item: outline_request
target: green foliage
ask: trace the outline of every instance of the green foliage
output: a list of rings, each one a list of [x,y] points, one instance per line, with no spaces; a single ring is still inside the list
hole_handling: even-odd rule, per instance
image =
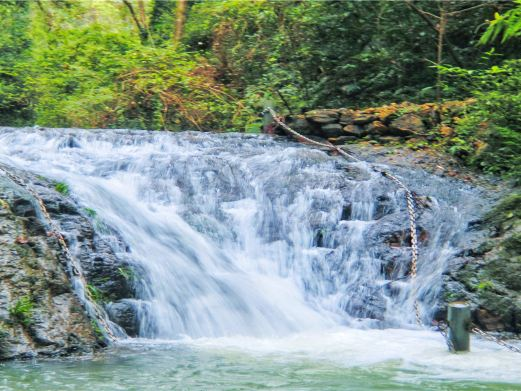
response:
[[[129,267],[119,267],[118,269],[118,273],[124,278],[128,281],[132,281],[136,279],[136,276],[134,270]]]
[[[62,182],[59,182],[55,183],[54,187],[56,191],[66,196],[70,194],[70,190],[68,185],[66,183]]]
[[[31,42],[26,29],[28,21],[28,12],[29,4],[24,1],[2,1],[0,5],[0,18],[3,22],[0,34],[0,124],[11,124],[16,126],[30,124],[32,120],[32,114],[29,108],[31,97],[27,87],[27,81],[25,74],[30,56],[29,47]]]
[[[223,127],[227,129],[231,128],[238,105],[225,87],[219,84],[215,79],[215,69],[202,57],[169,49],[159,48],[143,47],[130,52],[126,60],[126,70],[119,76],[122,83],[122,93],[119,104],[123,106],[122,118],[133,121],[141,127],[152,129],[158,129],[177,130],[191,128],[202,130]]]
[[[492,43],[498,39],[497,38],[501,37],[501,42],[504,43],[508,40],[517,37],[521,37],[521,0],[515,0],[516,7],[506,12],[502,15],[496,12],[493,19],[490,23],[490,25],[481,38],[479,43],[486,44]]]
[[[521,180],[521,60],[508,60],[503,63],[483,70],[470,70],[454,67],[442,67],[442,71],[448,78],[451,87],[458,83],[464,85],[468,93],[475,97],[476,102],[468,107],[465,117],[458,124],[456,128],[456,137],[451,138],[449,152],[464,158],[471,164],[478,166],[486,172],[501,174],[512,179],[519,184]]]
[[[0,33],[0,123],[7,125],[34,124],[65,127],[121,127],[174,130],[184,129],[257,131],[259,124],[257,114],[267,101],[281,110],[295,112],[312,107],[358,106],[404,100],[433,100],[436,71],[431,65],[436,56],[436,31],[404,1],[270,1],[266,0],[250,1],[234,0],[189,2],[182,44],[175,47],[171,44],[175,21],[175,0],[141,1],[129,0],[139,20],[139,28],[124,2],[68,1],[31,2],[10,0],[0,2],[0,17],[7,22]],[[478,31],[484,20],[493,16],[492,7],[480,7],[449,20],[444,62],[470,67],[480,57],[482,49],[475,45]],[[439,1],[417,3],[426,12],[439,13]],[[447,7],[464,8],[475,4],[470,0],[465,0]],[[508,21],[511,17],[508,9],[503,18]],[[498,9],[506,8],[498,2]]]
[[[96,321],[94,319],[92,320],[91,321],[91,326],[95,336],[98,340],[103,340],[105,336],[102,330]]]
[[[494,288],[495,287],[493,282],[488,280],[486,281],[482,281],[478,284],[477,289],[478,291],[482,291],[493,290]]]
[[[102,291],[93,285],[89,284],[87,284],[85,288],[87,293],[91,300],[97,303],[101,303],[101,302],[105,301],[105,297]]]
[[[15,305],[9,308],[9,313],[11,317],[15,319],[23,325],[28,326],[33,322],[32,317],[32,313],[34,306],[32,299],[28,296],[22,296],[15,304]]]
[[[93,218],[95,218],[97,216],[97,212],[94,209],[90,208],[84,208],[85,213],[88,217]]]

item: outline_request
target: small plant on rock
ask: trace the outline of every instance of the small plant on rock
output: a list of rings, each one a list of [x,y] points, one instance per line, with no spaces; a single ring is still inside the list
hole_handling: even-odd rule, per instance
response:
[[[97,212],[94,209],[90,208],[86,207],[88,208],[84,208],[85,213],[88,217],[93,218],[95,218],[97,216]]]
[[[56,182],[54,186],[55,190],[62,194],[66,196],[69,195],[70,191],[69,187],[66,183],[62,182]]]
[[[479,283],[477,287],[478,291],[486,291],[493,290],[494,288],[494,284],[492,281],[486,280],[488,281],[482,281]]]
[[[15,304],[15,305],[9,308],[9,313],[11,317],[15,319],[24,326],[28,326],[33,323],[32,315],[32,311],[34,307],[34,304],[32,300],[29,296],[22,296]]]
[[[134,271],[131,268],[127,267],[119,267],[118,270],[118,272],[125,280],[130,281],[135,280],[136,278]]]
[[[91,300],[97,303],[103,302],[105,298],[102,291],[93,285],[87,284],[85,289],[88,294],[89,295]]]
[[[104,334],[102,330],[98,324],[95,320],[91,320],[91,326],[94,333],[96,337],[96,339],[101,340],[105,339],[104,338]]]

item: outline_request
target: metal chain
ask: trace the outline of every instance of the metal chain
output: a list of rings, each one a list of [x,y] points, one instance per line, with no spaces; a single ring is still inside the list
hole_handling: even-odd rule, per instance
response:
[[[513,345],[509,344],[498,338],[482,330],[477,327],[474,327],[470,330],[473,332],[488,340],[496,343],[500,345],[513,352],[520,353],[521,353],[521,349]]]
[[[409,220],[409,228],[411,239],[411,270],[410,274],[413,281],[413,293],[416,297],[416,287],[414,283],[417,275],[418,247],[415,206],[413,193],[396,177],[385,171],[380,171],[384,176],[390,179],[403,189],[405,193]],[[415,298],[414,307],[417,325],[422,324],[418,300]]]
[[[417,232],[415,208],[414,197],[411,191],[397,177],[386,171],[373,166],[372,169],[376,172],[378,172],[395,183],[405,192],[409,221],[409,228],[411,239],[411,277],[413,284],[413,293],[416,297],[416,284],[418,253],[418,247]],[[285,130],[288,133],[296,137],[300,141],[304,141],[313,145],[324,147],[337,152],[345,158],[353,160],[358,162],[362,162],[362,160],[347,152],[343,149],[330,143],[323,143],[309,138],[299,133],[283,122],[283,117],[279,116],[271,107],[266,107],[261,114],[269,113],[278,126]],[[416,321],[417,325],[422,325],[421,317],[418,300],[415,297],[414,306]]]
[[[513,345],[509,344],[498,338],[482,330],[475,326],[474,325],[471,329],[472,332],[490,341],[494,342],[503,347],[513,352],[521,353],[521,349]],[[448,333],[448,329],[449,329],[447,324],[443,322],[436,322],[436,331],[439,331],[445,339],[449,351],[454,352],[455,350],[454,346],[450,337]]]
[[[455,350],[454,346],[451,339],[450,338],[448,332],[448,326],[446,323],[442,322],[437,322],[436,327],[436,331],[439,331],[440,333],[444,338],[447,346],[450,352],[454,352]]]
[[[38,204],[42,213],[51,229],[50,235],[56,238],[70,266],[70,277],[75,277],[81,280],[84,287],[84,293],[87,299],[91,304],[94,311],[94,319],[98,324],[102,326],[105,331],[107,336],[111,340],[115,342],[116,338],[106,321],[104,317],[103,312],[92,296],[91,292],[87,288],[87,282],[81,271],[81,268],[78,264],[75,258],[70,251],[64,237],[61,233],[59,228],[50,215],[46,207],[44,202],[37,192],[33,189],[21,178],[12,173],[7,166],[0,163],[0,168],[6,175],[12,181],[25,189],[34,197]]]

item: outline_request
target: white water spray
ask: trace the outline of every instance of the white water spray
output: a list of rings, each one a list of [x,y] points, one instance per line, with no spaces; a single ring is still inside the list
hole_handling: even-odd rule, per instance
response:
[[[126,131],[21,130],[0,129],[0,161],[69,183],[73,196],[79,204],[95,210],[99,219],[116,231],[129,247],[131,260],[143,274],[139,276],[139,300],[134,302],[141,319],[140,336],[150,338],[253,336],[278,336],[298,332],[315,332],[344,324],[388,327],[414,325],[413,298],[408,278],[407,216],[402,192],[363,163],[347,163],[317,150],[268,137],[230,134],[130,132]],[[477,202],[477,196],[458,184],[411,171],[399,170],[403,180],[414,190],[432,198],[430,207],[420,213],[419,222],[425,233],[420,249],[418,292],[424,320],[428,321],[435,309],[447,260],[455,253],[469,215],[465,207]]]

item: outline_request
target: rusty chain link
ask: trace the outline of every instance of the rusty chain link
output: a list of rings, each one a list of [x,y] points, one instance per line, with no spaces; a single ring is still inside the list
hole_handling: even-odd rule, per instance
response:
[[[470,330],[473,332],[490,341],[494,342],[503,347],[513,352],[520,353],[521,353],[521,349],[513,345],[509,344],[498,338],[482,330],[477,327],[474,327]]]
[[[436,328],[435,330],[439,332],[443,336],[449,351],[451,352],[455,352],[455,349],[451,339],[450,338],[448,332],[448,325],[444,322],[439,321],[441,322],[436,322],[435,326]]]
[[[416,297],[417,291],[416,282],[418,254],[418,246],[416,220],[414,196],[404,183],[399,180],[396,176],[384,170],[382,170],[372,165],[372,169],[392,181],[402,189],[405,193],[409,222],[409,228],[411,240],[411,270],[410,274],[413,287],[413,294],[415,297],[414,308],[417,325],[422,325],[420,310],[418,301]],[[313,145],[330,149],[338,153],[345,158],[353,160],[357,162],[362,162],[362,160],[347,152],[343,149],[330,143],[325,143],[314,140],[299,133],[284,123],[283,118],[276,113],[271,107],[266,107],[261,114],[269,113],[278,126],[279,126],[287,132],[295,137],[300,141],[304,141]]]

